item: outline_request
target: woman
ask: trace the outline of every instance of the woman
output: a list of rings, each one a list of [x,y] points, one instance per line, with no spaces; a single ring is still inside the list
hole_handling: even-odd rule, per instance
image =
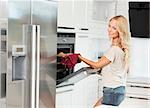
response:
[[[94,107],[99,106],[102,104],[117,106],[122,102],[125,96],[125,92],[126,78],[128,69],[129,61],[129,44],[130,36],[128,30],[128,26],[126,18],[124,16],[118,15],[120,16],[116,16],[110,19],[108,29],[109,38],[111,39],[111,45],[107,52],[96,62],[89,60],[85,58],[80,55],[78,57],[79,59],[89,65],[90,67],[95,68],[102,68],[101,74],[102,74],[103,93],[103,97],[98,100],[94,106]],[[62,56],[66,56],[68,55],[64,55]]]

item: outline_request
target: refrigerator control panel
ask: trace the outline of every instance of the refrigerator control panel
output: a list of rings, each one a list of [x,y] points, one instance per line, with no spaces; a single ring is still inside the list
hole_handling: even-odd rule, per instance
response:
[[[12,48],[12,56],[25,56],[25,45],[13,45]]]

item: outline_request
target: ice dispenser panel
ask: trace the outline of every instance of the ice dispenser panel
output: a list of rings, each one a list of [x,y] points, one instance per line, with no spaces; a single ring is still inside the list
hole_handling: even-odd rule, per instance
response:
[[[12,78],[13,82],[15,80],[22,80],[26,79],[26,56],[25,49],[25,45],[14,45],[12,48]]]

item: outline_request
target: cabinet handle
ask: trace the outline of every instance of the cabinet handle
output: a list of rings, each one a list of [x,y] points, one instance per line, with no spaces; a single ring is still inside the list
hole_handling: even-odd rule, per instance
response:
[[[150,87],[142,86],[130,85],[130,87],[142,88],[150,88]]]
[[[150,100],[149,98],[136,97],[129,96],[128,98],[138,99],[145,100]]]
[[[73,86],[75,84],[67,84],[65,85],[55,87],[58,88],[70,86]]]
[[[70,92],[74,90],[72,89],[68,90],[66,90],[58,92],[57,93],[57,94],[61,93]]]
[[[88,38],[90,36],[79,36],[77,37],[84,38]]]
[[[86,28],[82,28],[79,30],[83,30],[88,31],[90,29]]]
[[[64,29],[74,29],[76,28],[70,27],[59,27],[57,28]]]

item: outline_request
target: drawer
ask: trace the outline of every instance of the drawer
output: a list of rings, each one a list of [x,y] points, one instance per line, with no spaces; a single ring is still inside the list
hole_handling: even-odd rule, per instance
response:
[[[129,94],[140,95],[150,97],[150,88],[149,87],[139,86],[131,85],[127,85],[126,89],[126,93]]]

